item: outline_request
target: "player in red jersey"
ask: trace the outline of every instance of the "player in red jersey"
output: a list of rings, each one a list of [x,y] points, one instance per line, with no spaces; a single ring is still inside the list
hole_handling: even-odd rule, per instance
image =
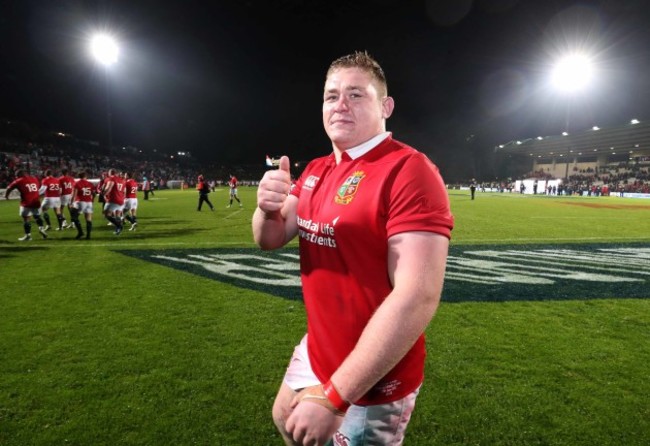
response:
[[[51,223],[49,215],[47,212],[51,208],[54,212],[58,222],[57,230],[62,230],[64,219],[61,212],[61,188],[59,179],[54,177],[50,168],[45,171],[45,176],[41,182],[40,194],[44,196],[41,206],[41,212],[46,223],[46,230],[51,227]]]
[[[75,179],[67,173],[69,169],[65,168],[61,170],[61,175],[58,179],[60,184],[61,192],[61,213],[63,217],[63,224],[62,226],[64,229],[69,227],[66,220],[63,214],[64,209],[68,209],[70,215],[72,217],[71,210],[73,187],[75,183]]]
[[[84,235],[79,218],[79,214],[83,214],[86,222],[86,239],[90,239],[92,230],[93,201],[96,189],[94,185],[86,179],[87,173],[83,171],[79,173],[79,178],[75,183],[73,187],[71,211],[71,220],[77,230],[77,234],[76,239],[81,239]]]
[[[357,52],[333,61],[327,73],[322,107],[324,128],[332,143],[333,153],[310,163],[292,187],[288,157],[281,157],[279,170],[268,170],[260,182],[252,225],[255,240],[262,249],[277,249],[298,235],[303,294],[307,316],[307,333],[295,350],[273,406],[274,421],[287,444],[325,444],[332,438],[334,445],[401,444],[424,376],[425,348],[423,333],[436,311],[441,295],[450,235],[453,225],[446,188],[436,167],[420,152],[394,139],[386,129],[386,121],[394,110],[394,99],[388,96],[385,76],[379,64],[365,52]]]
[[[230,179],[229,180],[229,185],[230,195],[228,208],[232,207],[233,199],[236,199],[239,204],[239,208],[243,206],[238,196],[238,189],[237,191],[238,182],[237,178],[233,175],[229,175]]]
[[[104,183],[103,192],[106,202],[104,206],[104,216],[116,227],[114,234],[116,235],[120,235],[123,229],[121,218],[123,212],[125,196],[125,180],[117,174],[116,169],[110,169],[107,177]]]
[[[32,215],[39,226],[39,232],[43,238],[48,238],[44,227],[44,223],[40,215],[40,207],[41,205],[39,192],[40,186],[38,179],[30,175],[28,171],[24,169],[19,169],[16,173],[16,179],[8,185],[5,194],[5,199],[9,199],[10,193],[15,189],[19,190],[21,200],[19,214],[23,219],[24,236],[18,239],[21,241],[28,241],[32,240],[31,233],[31,220]]]
[[[131,173],[127,172],[124,174],[125,178],[125,193],[124,212],[124,216],[131,224],[130,231],[134,231],[137,226],[137,216],[138,200],[137,198],[138,184]]]

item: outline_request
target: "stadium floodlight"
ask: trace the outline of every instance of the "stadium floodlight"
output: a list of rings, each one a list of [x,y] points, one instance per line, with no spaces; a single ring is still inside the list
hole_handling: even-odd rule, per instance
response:
[[[597,131],[600,130],[600,127],[596,126],[593,126],[592,129],[593,131]]]
[[[109,150],[112,146],[112,119],[110,95],[110,90],[109,67],[117,62],[119,51],[116,41],[113,37],[105,33],[100,33],[93,36],[90,41],[90,49],[94,60],[104,67],[106,95],[107,124],[108,132],[107,142]]]
[[[561,91],[569,93],[581,91],[588,86],[592,79],[593,75],[593,65],[589,57],[583,54],[576,53],[565,56],[559,60],[553,69],[551,79],[554,86]]]
[[[633,119],[629,122],[634,125],[636,124],[638,124],[641,122],[637,119]]]
[[[105,66],[109,66],[117,62],[119,51],[117,44],[114,38],[106,34],[96,34],[91,40],[91,52],[96,61]]]

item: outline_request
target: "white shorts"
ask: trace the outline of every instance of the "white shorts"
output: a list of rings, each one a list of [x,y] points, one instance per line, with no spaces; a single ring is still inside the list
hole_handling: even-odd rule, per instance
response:
[[[343,423],[332,439],[332,445],[337,446],[386,445],[399,445],[403,443],[405,431],[415,406],[416,399],[420,389],[419,388],[402,399],[389,403],[370,406],[360,406],[352,404],[345,415]],[[296,346],[285,375],[284,382],[296,392],[305,387],[321,384],[313,372],[308,356],[307,345],[307,335],[305,335],[298,346]]]
[[[234,196],[237,195],[237,188],[231,188],[230,191],[230,196]]]
[[[80,213],[87,214],[92,214],[93,212],[93,202],[75,201],[72,205],[73,208],[77,209]]]
[[[122,212],[124,208],[124,204],[120,205],[115,203],[111,203],[107,202],[104,206],[104,211],[117,212]]]
[[[40,208],[31,208],[20,206],[19,210],[19,214],[21,217],[25,217],[32,216],[36,217],[40,216]]]
[[[133,211],[137,210],[138,204],[138,199],[136,198],[126,198],[125,201],[124,207],[124,211],[126,211],[133,210]]]
[[[72,194],[68,194],[70,195],[63,195],[61,196],[61,200],[60,202],[61,206],[67,206],[71,204],[72,202]]]
[[[61,204],[61,200],[60,197],[45,197],[41,205],[41,209],[42,211],[46,211],[50,209],[56,209],[60,208]]]

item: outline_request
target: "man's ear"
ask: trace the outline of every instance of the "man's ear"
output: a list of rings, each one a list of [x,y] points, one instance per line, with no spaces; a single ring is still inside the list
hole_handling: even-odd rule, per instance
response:
[[[382,101],[382,118],[387,119],[391,116],[394,109],[395,104],[393,98],[389,96],[386,96]]]

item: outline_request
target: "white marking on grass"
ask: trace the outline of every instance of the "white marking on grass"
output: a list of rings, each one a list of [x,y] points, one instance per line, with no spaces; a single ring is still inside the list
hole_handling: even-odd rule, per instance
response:
[[[223,218],[223,219],[227,219],[236,215],[240,213],[245,209],[242,208],[238,208],[240,209],[236,211],[231,213]]]

